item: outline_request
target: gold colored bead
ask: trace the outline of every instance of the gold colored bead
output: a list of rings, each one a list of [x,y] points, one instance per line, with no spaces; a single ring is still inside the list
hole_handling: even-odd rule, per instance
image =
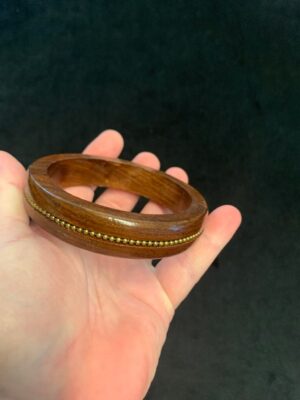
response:
[[[45,216],[63,227],[67,228],[71,228],[73,231],[82,232],[86,235],[95,236],[98,238],[102,238],[109,241],[114,242],[140,246],[161,246],[159,247],[167,246],[171,246],[180,244],[195,240],[199,236],[203,233],[203,229],[200,230],[183,238],[170,240],[158,240],[154,241],[150,240],[138,240],[116,237],[105,234],[98,232],[91,231],[88,229],[78,227],[67,222],[57,217],[41,207],[33,201],[29,199],[27,199],[30,204],[39,212]]]

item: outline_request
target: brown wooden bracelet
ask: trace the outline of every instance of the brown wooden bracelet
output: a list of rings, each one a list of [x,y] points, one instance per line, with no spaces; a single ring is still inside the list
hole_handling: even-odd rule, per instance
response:
[[[187,249],[202,232],[203,221],[208,212],[206,201],[200,193],[193,187],[163,172],[125,160],[71,153],[63,153],[44,156],[33,162],[28,168],[28,180],[24,188],[25,208],[30,218],[48,232],[75,246],[95,252],[114,256],[130,258],[146,258],[157,259],[179,253]],[[173,213],[157,214],[145,214],[114,209],[81,199],[66,192],[63,188],[80,185],[101,186],[118,189],[146,197],[158,204],[169,209]]]

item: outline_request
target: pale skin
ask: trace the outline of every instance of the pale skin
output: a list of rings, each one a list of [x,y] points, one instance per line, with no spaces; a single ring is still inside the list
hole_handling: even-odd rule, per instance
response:
[[[168,328],[176,310],[234,234],[241,223],[241,215],[238,209],[230,205],[220,206],[209,214],[204,225],[204,233],[185,251],[174,256],[163,258],[154,269],[150,260],[117,258],[87,251],[73,246],[49,234],[30,220],[25,210],[22,190],[29,173],[20,162],[8,152],[0,151],[0,246],[1,250],[0,269],[0,400],[100,400],[140,400],[144,398],[154,377],[162,347],[165,341]],[[119,132],[107,129],[86,146],[82,153],[110,157],[119,157],[124,145],[124,139]],[[95,202],[101,205],[131,211],[138,199],[135,195],[108,188]],[[156,169],[160,169],[160,162],[154,153],[143,151],[132,160]],[[69,193],[89,201],[93,200],[94,188],[81,186],[66,189]],[[188,174],[181,167],[171,167],[165,172],[188,183]],[[163,213],[164,209],[149,201],[141,212],[146,213]]]

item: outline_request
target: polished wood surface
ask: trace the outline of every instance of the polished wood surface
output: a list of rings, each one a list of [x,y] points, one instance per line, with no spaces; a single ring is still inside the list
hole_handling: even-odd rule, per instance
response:
[[[24,189],[24,197],[26,210],[31,218],[45,230],[61,239],[74,245],[91,251],[115,256],[131,258],[160,258],[178,253],[187,249],[201,233],[204,219],[207,215],[208,209],[205,199],[195,188],[163,172],[139,165],[131,161],[73,153],[63,153],[45,156],[38,159],[31,164],[28,169],[29,173],[27,183]],[[78,198],[66,192],[64,188],[79,185],[90,185],[101,186],[119,189],[143,196],[169,209],[171,213],[161,214],[144,214],[113,209]]]

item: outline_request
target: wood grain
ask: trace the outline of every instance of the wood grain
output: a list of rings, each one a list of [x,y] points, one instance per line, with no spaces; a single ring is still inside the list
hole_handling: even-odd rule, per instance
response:
[[[50,233],[75,246],[95,252],[114,256],[130,258],[160,258],[181,252],[188,248],[201,233],[203,222],[208,212],[208,208],[204,198],[195,188],[163,172],[125,160],[71,153],[63,153],[44,156],[34,161],[28,168],[29,175],[24,190],[24,203],[27,211],[32,220]],[[144,214],[113,209],[84,200],[72,195],[63,189],[78,185],[91,185],[108,187],[122,190],[143,196],[171,210],[169,214]]]

